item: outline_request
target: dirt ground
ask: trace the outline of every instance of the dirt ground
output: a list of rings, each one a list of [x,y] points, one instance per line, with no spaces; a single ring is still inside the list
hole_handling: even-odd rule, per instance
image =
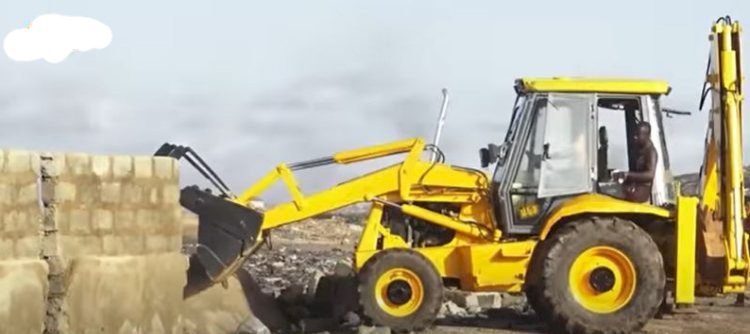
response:
[[[721,298],[699,299],[693,311],[671,315],[667,315],[660,319],[650,320],[643,333],[665,334],[689,333],[693,334],[706,333],[735,334],[746,333],[750,334],[750,298],[746,307],[733,306],[735,296]],[[285,227],[274,233],[277,245],[293,250],[300,256],[309,256],[308,262],[321,263],[321,259],[337,261],[341,257],[348,257],[358,239],[359,227],[347,222],[333,219],[327,220],[310,221]],[[428,332],[437,334],[470,333],[506,334],[515,333],[554,333],[531,312],[522,313],[515,308],[506,308],[491,310],[479,316],[464,318],[450,318],[439,320],[436,327]],[[333,240],[330,236],[337,236]]]
[[[682,314],[668,315],[661,319],[652,319],[642,333],[655,334],[698,334],[709,333],[732,334],[745,334],[750,332],[750,306],[740,307],[733,306],[734,298],[724,298],[720,299],[705,299],[699,300],[694,314]],[[457,321],[446,320],[439,323],[431,332],[440,334],[467,333],[507,334],[536,333],[554,333],[533,315],[521,315],[512,310],[507,309],[491,310],[487,319],[469,319]]]

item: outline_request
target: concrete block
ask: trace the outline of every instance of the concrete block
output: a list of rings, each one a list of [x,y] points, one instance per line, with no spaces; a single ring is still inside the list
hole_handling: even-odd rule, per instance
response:
[[[16,333],[23,334],[42,333],[44,328],[46,294],[47,290],[47,266],[42,260],[20,260],[16,261],[0,261],[0,307],[0,333]]]
[[[51,233],[41,238],[41,256],[48,257],[54,256],[59,254],[58,245],[58,233]]]
[[[172,158],[164,157],[153,157],[154,167],[154,173],[157,178],[167,180],[165,179],[170,179],[174,178],[174,173],[176,160]]]
[[[132,333],[179,333],[181,318],[183,287],[185,283],[186,262],[183,255],[176,253],[142,256],[84,257],[72,260],[71,270],[67,283],[69,287],[62,303],[66,323],[69,333],[86,333],[93,330],[99,333],[117,333],[127,329]]]
[[[153,177],[154,172],[153,159],[152,157],[138,156],[134,158],[134,174],[136,178],[149,178]]]
[[[92,225],[95,231],[102,233],[111,232],[114,226],[114,216],[111,210],[103,209],[96,209],[93,214]]]
[[[110,156],[93,156],[91,161],[92,165],[92,172],[101,179],[105,179],[111,177],[112,173],[112,165],[111,160],[112,160]]]
[[[16,259],[29,258],[38,259],[41,251],[41,237],[38,235],[33,235],[16,239],[14,244],[15,256]]]
[[[16,203],[22,204],[35,203],[39,200],[39,189],[36,183],[32,183],[21,187],[18,193],[18,197],[16,199]]]
[[[72,209],[69,214],[69,221],[70,225],[69,229],[70,233],[80,235],[85,235],[91,233],[91,211],[84,209]]]
[[[100,198],[102,202],[107,203],[117,203],[121,201],[121,186],[120,182],[103,182],[100,187]]]
[[[471,292],[455,290],[445,292],[446,298],[462,308],[473,309],[496,309],[502,307],[502,294],[494,292]]]
[[[32,153],[27,151],[9,150],[7,153],[4,169],[4,172],[9,173],[15,173],[32,172],[31,165]]]
[[[91,173],[91,156],[87,154],[79,153],[70,153],[66,155],[66,172],[70,173],[77,176],[90,175]]]
[[[57,153],[53,153],[45,152],[40,155],[42,173],[50,177],[59,177],[65,171],[66,161],[65,154]]]
[[[114,178],[122,178],[129,177],[133,175],[133,158],[129,156],[114,156],[112,159],[112,170]]]
[[[58,203],[71,202],[75,201],[76,197],[76,187],[74,183],[61,181],[57,183],[52,187],[54,187],[53,198],[53,202]]]

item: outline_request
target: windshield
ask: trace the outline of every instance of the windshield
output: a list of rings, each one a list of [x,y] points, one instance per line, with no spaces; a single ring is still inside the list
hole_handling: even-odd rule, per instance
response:
[[[502,166],[509,150],[508,149],[515,138],[516,131],[517,131],[522,118],[522,110],[527,100],[526,95],[519,94],[516,98],[516,101],[512,113],[510,123],[503,142],[502,145],[507,147],[506,148],[502,157],[500,155],[498,164]]]
[[[525,111],[527,103],[530,99],[525,95],[519,94],[516,99],[511,116],[511,119],[505,136],[500,146],[502,147],[499,153],[498,160],[496,165],[493,179],[498,179],[503,174],[505,161],[510,151],[513,141],[516,140],[517,132],[521,130],[519,125],[522,123],[526,113]]]

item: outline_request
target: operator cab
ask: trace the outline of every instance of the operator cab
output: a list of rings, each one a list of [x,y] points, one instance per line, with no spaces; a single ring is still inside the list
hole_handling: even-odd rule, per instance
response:
[[[507,234],[537,234],[544,217],[562,203],[578,195],[589,193],[597,193],[622,199],[622,186],[610,177],[614,170],[633,171],[637,152],[634,138],[638,122],[651,123],[651,139],[658,156],[658,160],[652,186],[650,205],[666,206],[674,203],[674,194],[658,97],[668,93],[669,87],[666,82],[654,81],[584,79],[555,79],[519,79],[516,83],[517,98],[507,133],[502,145],[493,145],[481,150],[482,164],[496,163],[493,181],[497,220]]]

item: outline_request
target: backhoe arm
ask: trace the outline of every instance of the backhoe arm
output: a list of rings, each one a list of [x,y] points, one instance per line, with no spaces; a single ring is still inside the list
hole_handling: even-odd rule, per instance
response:
[[[710,34],[711,52],[706,81],[707,89],[703,90],[702,101],[710,93],[712,101],[706,138],[706,151],[701,172],[702,192],[701,204],[702,218],[701,224],[705,249],[704,270],[701,274],[711,282],[711,278],[723,277],[723,292],[744,291],[747,282],[749,257],[743,223],[747,213],[744,209],[744,177],[742,147],[742,83],[743,77],[741,65],[740,36],[741,29],[739,24],[726,17],[718,20]],[[724,269],[721,274],[716,266],[711,266],[712,258],[724,257]]]

